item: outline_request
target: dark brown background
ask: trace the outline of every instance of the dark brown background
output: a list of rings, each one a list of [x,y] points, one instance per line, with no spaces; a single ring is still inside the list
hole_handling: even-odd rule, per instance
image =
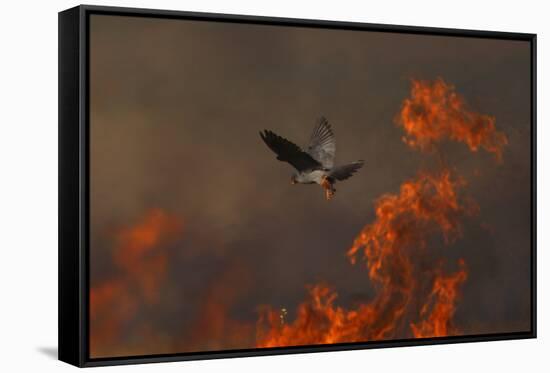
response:
[[[218,284],[238,289],[228,307],[231,318],[254,324],[258,304],[289,308],[290,314],[305,295],[305,285],[324,281],[339,291],[338,304],[349,305],[358,299],[368,299],[372,290],[363,269],[351,266],[344,254],[361,228],[374,220],[373,202],[384,193],[397,193],[400,184],[431,163],[430,157],[410,149],[400,140],[403,134],[393,121],[410,89],[410,79],[443,79],[453,84],[474,110],[497,117],[497,127],[510,139],[500,166],[485,152],[471,154],[463,144],[448,144],[445,148],[446,157],[469,181],[468,192],[481,206],[480,216],[466,223],[463,238],[443,251],[448,259],[464,257],[470,272],[455,319],[464,334],[524,331],[530,326],[530,193],[530,110],[530,55],[528,42],[219,23],[93,15],[91,19],[91,286],[117,275],[111,260],[112,233],[117,227],[134,224],[149,208],[161,208],[182,218],[185,233],[171,245],[168,277],[160,290],[160,303],[143,309],[127,328],[119,343],[135,343],[131,325],[147,319],[163,337],[142,348],[141,353],[173,352],[174,348],[204,349],[229,347],[207,342],[174,342],[191,333],[203,298]],[[290,186],[291,166],[278,162],[258,137],[259,130],[270,129],[304,146],[317,117],[324,114],[332,124],[337,138],[337,162],[365,159],[366,165],[356,176],[337,186],[336,198],[327,204],[318,186]]]

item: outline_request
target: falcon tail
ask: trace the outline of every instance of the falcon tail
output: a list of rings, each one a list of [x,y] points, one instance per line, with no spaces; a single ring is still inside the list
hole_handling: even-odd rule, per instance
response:
[[[331,172],[329,176],[332,180],[337,181],[335,180],[341,181],[345,180],[349,178],[359,170],[364,164],[364,160],[357,160],[359,161],[352,162],[348,164],[339,166],[334,168]]]

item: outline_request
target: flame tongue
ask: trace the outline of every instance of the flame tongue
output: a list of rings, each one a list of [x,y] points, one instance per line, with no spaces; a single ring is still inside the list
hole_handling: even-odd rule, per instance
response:
[[[455,91],[455,87],[444,82],[441,78],[431,83],[426,81],[412,80],[411,98],[405,99],[401,110],[397,118],[397,122],[404,130],[406,135],[403,139],[409,146],[418,148],[424,151],[432,149],[440,141],[446,139],[464,143],[474,152],[481,148],[495,155],[497,160],[502,160],[502,149],[508,142],[507,138],[503,133],[496,130],[494,117],[473,112],[468,109],[464,101]]]
[[[420,317],[424,318],[419,322],[410,324],[414,337],[418,338],[447,336],[457,332],[453,326],[452,321],[456,308],[456,301],[458,297],[458,287],[467,279],[467,274],[464,261],[460,259],[459,264],[460,268],[456,273],[447,276],[440,273],[435,279],[433,283],[433,287],[427,301],[420,310]]]

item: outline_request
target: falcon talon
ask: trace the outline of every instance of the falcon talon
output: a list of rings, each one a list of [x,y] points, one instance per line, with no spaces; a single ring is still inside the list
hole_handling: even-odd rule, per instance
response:
[[[331,200],[334,195],[335,191],[332,184],[330,180],[327,176],[323,176],[322,180],[320,184],[323,188],[325,192],[325,197],[327,200]]]
[[[260,136],[267,146],[277,155],[276,159],[280,161],[287,162],[297,170],[291,177],[291,184],[318,184],[325,190],[325,197],[328,201],[333,198],[336,191],[334,184],[338,181],[342,181],[349,178],[363,166],[364,161],[360,160],[339,166],[334,166],[335,150],[336,150],[334,134],[330,125],[324,117],[321,117],[318,122],[313,131],[306,151],[302,150],[299,146],[269,130],[260,131]]]

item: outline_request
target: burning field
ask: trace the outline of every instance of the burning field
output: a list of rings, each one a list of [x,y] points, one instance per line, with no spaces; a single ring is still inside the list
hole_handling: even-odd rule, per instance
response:
[[[152,321],[145,316],[173,301],[162,298],[171,274],[179,270],[171,261],[188,229],[183,219],[161,209],[148,210],[132,224],[118,227],[110,236],[111,244],[109,262],[114,271],[100,281],[92,281],[90,292],[90,349],[92,357],[145,353],[275,347],[462,335],[461,325],[455,322],[455,312],[462,306],[461,291],[470,276],[468,261],[458,253],[459,260],[448,260],[446,253],[456,249],[454,244],[464,238],[464,224],[480,215],[480,207],[468,192],[468,181],[453,165],[453,159],[446,156],[444,147],[451,142],[463,144],[474,157],[479,150],[493,154],[495,168],[503,164],[508,137],[497,129],[495,118],[472,110],[451,84],[441,79],[433,81],[412,80],[409,98],[405,98],[395,118],[395,124],[404,132],[402,140],[411,151],[419,151],[432,162],[417,168],[416,176],[403,180],[399,189],[382,194],[373,203],[375,215],[355,236],[349,238],[350,246],[336,249],[337,256],[347,255],[348,265],[363,268],[363,283],[353,284],[359,289],[366,286],[375,289],[372,297],[350,307],[339,305],[339,290],[324,282],[293,284],[297,288],[306,288],[305,299],[287,310],[260,302],[249,308],[256,321],[235,318],[233,310],[246,296],[250,283],[241,264],[228,268],[203,287],[195,298],[203,299],[194,307],[198,310],[191,320],[191,327],[172,327],[170,332],[159,332],[161,321]],[[183,297],[179,301],[184,305],[189,300]]]

